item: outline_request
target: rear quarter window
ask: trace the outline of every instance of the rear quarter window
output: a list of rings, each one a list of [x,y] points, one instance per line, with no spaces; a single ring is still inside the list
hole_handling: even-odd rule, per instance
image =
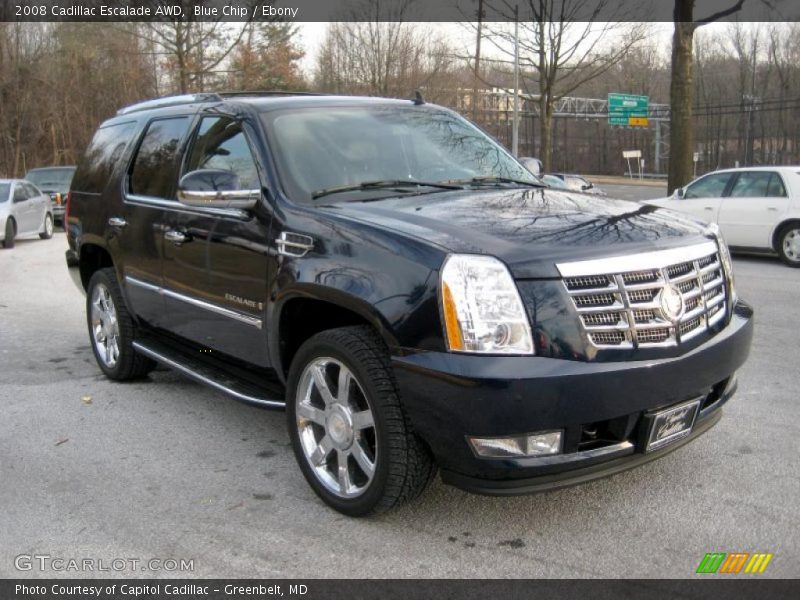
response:
[[[79,192],[96,193],[102,193],[109,181],[117,165],[124,154],[133,137],[136,127],[136,121],[128,122],[110,125],[98,129],[90,143],[83,158],[76,171],[72,182],[71,189]]]
[[[129,190],[132,194],[173,200],[177,176],[179,149],[182,140],[188,132],[190,121],[189,117],[173,117],[153,120],[149,124],[132,164],[129,180]]]

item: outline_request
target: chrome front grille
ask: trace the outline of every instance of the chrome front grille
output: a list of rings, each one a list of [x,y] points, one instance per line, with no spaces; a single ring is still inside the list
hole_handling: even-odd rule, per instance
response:
[[[692,338],[708,329],[725,317],[727,297],[723,269],[715,242],[708,242],[695,246],[607,259],[558,264],[565,287],[580,317],[583,329],[592,345],[600,349],[672,346]]]

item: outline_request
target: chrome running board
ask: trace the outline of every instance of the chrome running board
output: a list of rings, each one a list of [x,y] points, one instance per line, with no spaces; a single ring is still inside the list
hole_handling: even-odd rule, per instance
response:
[[[275,390],[261,389],[252,384],[235,379],[219,368],[204,363],[198,360],[193,360],[154,340],[134,340],[133,346],[136,351],[145,356],[172,369],[177,371],[191,379],[217,390],[241,402],[263,408],[281,410],[285,408],[285,400],[275,398],[281,395]]]

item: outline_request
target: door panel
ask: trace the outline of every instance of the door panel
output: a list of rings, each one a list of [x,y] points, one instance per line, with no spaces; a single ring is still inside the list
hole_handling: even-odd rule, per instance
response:
[[[267,298],[267,266],[269,258],[270,222],[264,210],[248,212],[232,210],[199,209],[186,206],[170,212],[170,230],[165,232],[164,251],[164,278],[165,298],[170,330],[174,333],[220,352],[263,367],[269,367],[265,321]],[[230,171],[238,182],[238,189],[261,189],[261,185],[250,145],[239,123],[234,119],[221,116],[206,116],[200,120],[183,171],[187,172],[199,169],[220,169]]]
[[[731,173],[713,173],[700,178],[686,186],[683,197],[675,201],[674,208],[692,215],[699,219],[710,222],[716,222],[718,218],[722,197],[729,186],[732,175]]]
[[[13,198],[14,205],[13,210],[17,225],[17,235],[26,235],[32,232],[33,229],[34,215],[31,211],[35,208],[30,194],[24,183],[18,183],[15,187]]]
[[[268,367],[265,321],[267,298],[267,270],[269,225],[252,216],[244,219],[186,210],[170,212],[170,230],[183,236],[184,241],[164,241],[164,286],[169,330],[180,336],[229,355],[260,366]]]
[[[775,225],[779,223],[783,214],[788,210],[789,200],[782,180],[777,172],[763,171],[746,171],[740,173],[735,181],[728,197],[724,198],[720,210],[719,223],[727,242],[734,246],[765,248],[771,248],[771,235]]]
[[[109,223],[109,230],[118,249],[117,255],[127,258],[120,267],[124,278],[127,297],[136,315],[152,326],[162,328],[168,327],[166,306],[162,292],[163,282],[163,267],[164,233],[167,229],[170,207],[176,206],[174,181],[178,167],[178,151],[190,128],[191,118],[187,116],[153,119],[147,127],[129,169],[126,186],[126,200],[123,207],[123,214],[113,215]]]

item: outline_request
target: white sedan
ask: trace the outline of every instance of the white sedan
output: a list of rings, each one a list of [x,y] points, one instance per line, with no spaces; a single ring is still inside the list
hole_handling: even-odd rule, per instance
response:
[[[50,196],[40,191],[36,186],[24,180],[16,179],[0,179],[0,241],[4,248],[13,248],[15,238],[27,235],[38,234],[41,239],[50,239],[53,234],[53,212]]]
[[[743,250],[776,251],[785,263],[794,267],[800,267],[800,166],[782,166],[778,167],[751,167],[716,171],[705,175],[675,191],[671,197],[645,202],[689,214],[704,221],[717,222],[729,246]]]

